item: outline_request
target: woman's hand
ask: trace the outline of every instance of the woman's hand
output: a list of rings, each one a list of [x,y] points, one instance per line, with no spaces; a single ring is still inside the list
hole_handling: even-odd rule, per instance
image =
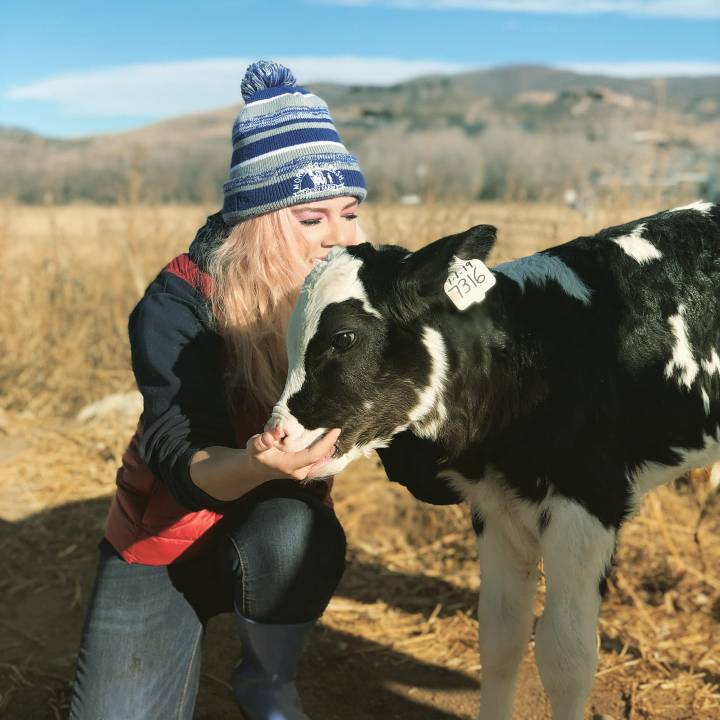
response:
[[[323,476],[322,467],[330,458],[334,450],[334,445],[342,430],[336,428],[331,430],[325,435],[308,448],[297,452],[290,452],[282,450],[278,442],[270,431],[251,436],[246,445],[249,462],[261,473],[267,475],[266,479],[287,478],[302,481]]]

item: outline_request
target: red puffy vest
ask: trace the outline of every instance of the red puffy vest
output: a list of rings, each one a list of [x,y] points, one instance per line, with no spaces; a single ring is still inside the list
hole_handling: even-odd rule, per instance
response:
[[[122,458],[122,464],[117,473],[116,480],[117,488],[106,521],[105,536],[127,562],[151,565],[164,565],[194,557],[203,551],[212,537],[213,529],[223,516],[219,513],[208,510],[189,512],[177,503],[166,487],[150,470],[144,462],[139,451],[139,441],[142,434],[142,418]],[[207,297],[211,280],[185,253],[172,260],[165,269],[189,283]],[[233,418],[237,447],[244,447],[248,439],[262,424],[262,418],[255,422],[248,418]]]

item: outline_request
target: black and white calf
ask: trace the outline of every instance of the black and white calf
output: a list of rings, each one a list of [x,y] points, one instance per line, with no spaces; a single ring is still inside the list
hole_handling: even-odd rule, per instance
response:
[[[473,506],[482,574],[479,615],[483,675],[480,717],[484,720],[510,719],[517,669],[530,635],[538,561],[542,556],[547,584],[546,606],[536,629],[536,658],[556,720],[581,720],[596,668],[596,628],[602,585],[614,551],[618,529],[646,491],[688,469],[719,459],[720,385],[720,208],[709,203],[696,203],[612,228],[488,270],[483,263],[495,241],[495,228],[483,225],[438,241],[414,253],[395,246],[362,245],[335,251],[308,276],[291,320],[288,343],[290,368],[286,387],[268,424],[291,450],[307,447],[331,427],[342,427],[335,456],[323,467],[323,474],[337,473],[352,459],[389,444],[398,433],[432,441],[439,454],[432,472],[437,483],[449,482]]]

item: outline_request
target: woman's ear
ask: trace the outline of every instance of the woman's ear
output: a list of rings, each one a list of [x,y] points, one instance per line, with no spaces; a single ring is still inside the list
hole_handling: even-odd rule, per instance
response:
[[[452,268],[458,259],[464,261],[476,259],[485,262],[496,241],[497,229],[490,225],[479,225],[470,228],[464,232],[441,238],[415,252],[404,261],[401,271],[395,281],[395,296],[396,312],[407,321],[418,315],[432,303],[438,299],[446,298],[444,285]]]

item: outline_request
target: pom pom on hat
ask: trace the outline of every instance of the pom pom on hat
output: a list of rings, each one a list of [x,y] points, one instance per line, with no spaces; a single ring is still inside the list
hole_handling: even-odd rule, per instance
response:
[[[241,83],[241,91],[243,99],[247,102],[251,98],[253,94],[261,90],[269,88],[287,86],[291,87],[296,85],[296,79],[290,70],[286,67],[277,62],[261,60],[252,64],[247,68],[246,73]]]

